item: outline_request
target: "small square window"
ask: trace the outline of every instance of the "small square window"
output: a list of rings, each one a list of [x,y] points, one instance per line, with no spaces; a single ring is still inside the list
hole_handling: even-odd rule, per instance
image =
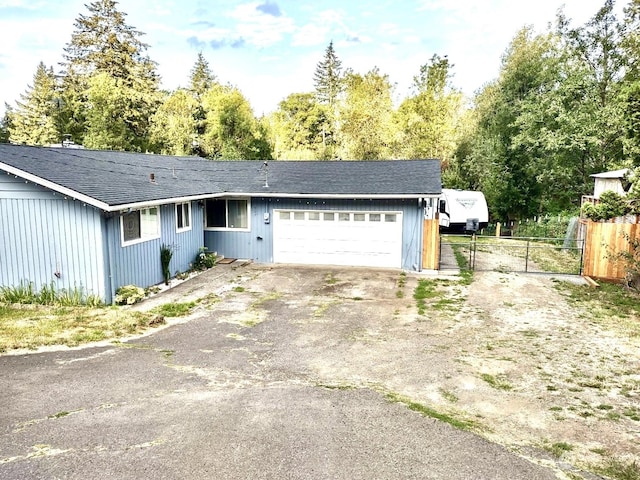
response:
[[[369,214],[369,221],[372,222],[380,222],[381,218],[381,215],[379,214]]]
[[[320,213],[318,212],[309,212],[308,214],[309,220],[318,221],[320,218]]]
[[[339,213],[339,221],[350,221],[350,217],[351,217],[350,213]]]
[[[365,221],[365,214],[359,213],[355,213],[354,216],[354,221],[359,222],[361,222]]]
[[[335,218],[334,213],[330,213],[326,212],[328,213],[324,213],[323,216],[324,221],[334,221]]]
[[[295,212],[294,213],[294,220],[304,220],[305,218],[305,212],[301,212],[297,211]]]
[[[396,222],[396,214],[385,214],[385,222],[387,222],[391,223]]]
[[[286,211],[280,211],[279,214],[279,218],[282,220],[289,220],[290,218],[290,212]]]

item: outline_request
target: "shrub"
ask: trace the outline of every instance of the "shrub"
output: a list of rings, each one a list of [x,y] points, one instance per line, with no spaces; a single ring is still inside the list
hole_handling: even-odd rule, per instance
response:
[[[216,265],[217,258],[215,254],[207,252],[207,247],[200,247],[200,248],[194,260],[193,265],[194,270],[205,270],[212,267]]]
[[[165,285],[169,285],[170,274],[170,270],[169,266],[172,258],[173,252],[173,247],[167,245],[163,243],[160,248],[160,255],[164,281]]]
[[[116,295],[114,300],[116,304],[121,305],[131,305],[137,303],[145,298],[145,290],[140,287],[133,285],[126,285],[121,287],[116,291]]]

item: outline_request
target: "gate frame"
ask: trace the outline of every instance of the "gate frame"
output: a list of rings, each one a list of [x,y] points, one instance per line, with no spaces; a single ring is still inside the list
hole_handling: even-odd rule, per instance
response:
[[[525,241],[525,246],[519,246],[519,248],[525,248],[525,267],[524,271],[518,270],[511,270],[512,272],[523,273],[529,273],[573,275],[578,275],[582,276],[585,268],[585,249],[586,243],[585,239],[577,239],[573,240],[576,244],[580,243],[582,247],[568,247],[566,249],[580,251],[579,273],[555,272],[529,272],[529,261],[532,243],[547,240],[564,241],[564,238],[538,237],[496,237],[501,240],[509,241],[514,240]],[[466,235],[444,234],[448,236],[469,238],[469,242],[457,242],[458,245],[464,244],[468,244],[469,253],[468,266],[471,271],[481,271],[476,269],[476,260],[478,245],[477,236],[475,233],[471,235]],[[444,235],[440,234],[438,268],[441,269],[442,251],[442,245],[445,244],[453,245],[457,243],[443,241],[441,237]],[[495,237],[483,236],[490,238],[495,238]]]

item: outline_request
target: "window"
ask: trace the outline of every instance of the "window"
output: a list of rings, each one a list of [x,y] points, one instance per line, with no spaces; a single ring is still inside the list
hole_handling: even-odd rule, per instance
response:
[[[362,222],[365,221],[365,214],[359,213],[354,213],[354,221],[358,222]]]
[[[279,211],[279,218],[282,220],[289,220],[290,218],[290,212],[285,211],[281,211],[280,213]]]
[[[350,214],[348,213],[339,213],[339,221],[350,221]]]
[[[176,204],[176,229],[178,232],[190,230],[191,228],[191,215],[190,202]]]
[[[159,207],[150,207],[152,208],[143,209],[125,213],[120,216],[121,222],[122,242],[123,246],[134,244],[160,237],[160,222]]]
[[[213,229],[249,229],[249,202],[245,199],[211,199],[206,201],[205,206],[205,227]]]
[[[295,213],[294,211],[294,220],[305,220],[305,212],[300,212],[296,211]]]
[[[389,222],[391,223],[396,222],[396,215],[394,214],[385,214],[385,222]]]
[[[320,213],[318,212],[310,212],[308,213],[309,217],[309,220],[314,221],[318,221],[320,218]]]
[[[373,214],[369,214],[369,221],[372,222],[380,222],[381,218],[380,219],[381,215],[379,214],[375,214],[371,213]]]
[[[334,221],[334,213],[324,213],[323,216],[324,221]]]

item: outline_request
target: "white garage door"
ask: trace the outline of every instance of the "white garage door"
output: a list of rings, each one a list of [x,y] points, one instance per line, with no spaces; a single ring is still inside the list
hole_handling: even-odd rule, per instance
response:
[[[275,210],[274,215],[274,263],[285,263],[389,267],[400,268],[402,247],[402,212],[372,212]]]

